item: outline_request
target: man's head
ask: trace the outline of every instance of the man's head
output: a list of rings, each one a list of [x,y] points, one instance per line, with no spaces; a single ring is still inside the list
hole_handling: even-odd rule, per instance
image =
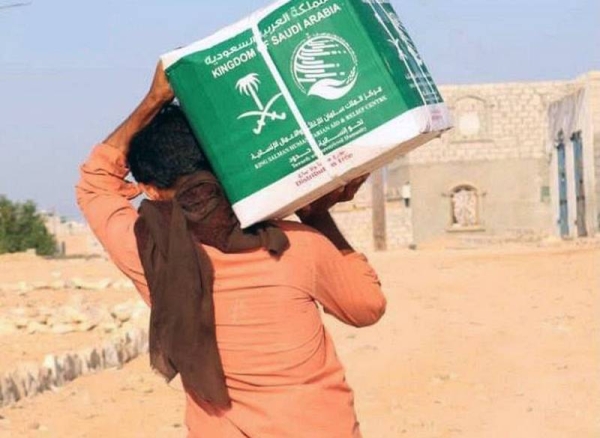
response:
[[[210,170],[210,167],[198,144],[184,115],[179,106],[170,103],[164,107],[145,128],[135,135],[131,142],[127,158],[129,167],[134,178],[151,199],[166,199],[171,197],[180,178],[202,170]]]

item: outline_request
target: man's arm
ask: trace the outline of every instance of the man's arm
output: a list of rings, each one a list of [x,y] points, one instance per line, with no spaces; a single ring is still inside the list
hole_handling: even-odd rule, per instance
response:
[[[152,84],[149,91],[138,106],[128,118],[110,135],[105,139],[104,143],[109,145],[125,154],[128,152],[130,143],[134,136],[144,127],[149,123],[165,104],[171,102],[175,96],[168,82],[161,62],[156,69]]]
[[[323,305],[326,312],[331,314],[343,322],[358,327],[368,326],[376,323],[385,312],[386,300],[381,290],[381,284],[375,272],[364,255],[355,252],[342,234],[328,210],[335,204],[352,200],[368,176],[364,176],[353,181],[345,187],[339,189],[315,202],[297,213],[302,222],[319,232],[319,238],[315,238],[313,251],[315,279],[313,298]]]
[[[149,292],[137,249],[134,228],[138,215],[130,200],[142,194],[137,185],[125,179],[129,172],[126,161],[126,155],[131,139],[140,130],[158,113],[164,104],[172,100],[173,94],[167,82],[161,64],[158,65],[151,88],[140,104],[132,113],[103,143],[96,146],[80,170],[80,179],[76,187],[77,202],[92,230],[119,269],[132,280],[146,302],[150,302]]]
[[[318,231],[330,240],[336,248],[344,254],[354,252],[354,250],[345,238],[335,223],[329,211],[335,205],[342,202],[347,202],[352,200],[360,188],[368,178],[368,174],[352,181],[347,185],[323,197],[297,212],[297,215],[304,224],[309,226]]]
[[[340,231],[330,213],[327,211],[316,215],[312,215],[301,219],[303,223],[318,231],[328,239],[338,250],[344,254],[354,252],[354,250]]]
[[[345,323],[357,327],[363,327],[375,324],[384,314],[386,307],[386,300],[381,289],[381,284],[376,273],[369,263],[364,255],[356,252],[342,252],[320,233],[312,232],[311,241],[310,260],[308,261],[313,268],[314,280],[311,296],[322,305],[325,311]]]

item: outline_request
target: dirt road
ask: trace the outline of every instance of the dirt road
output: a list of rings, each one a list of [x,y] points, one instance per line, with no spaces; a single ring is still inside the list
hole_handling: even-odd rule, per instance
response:
[[[380,274],[390,300],[386,318],[377,327],[361,330],[345,327],[333,320],[327,320],[355,391],[357,408],[364,436],[368,438],[410,437],[415,438],[598,438],[600,434],[600,249],[561,246],[553,248],[513,248],[460,251],[406,251],[372,255],[371,259]],[[149,369],[144,356],[122,369],[83,378],[62,389],[22,402],[17,407],[1,410],[0,437],[185,437],[183,421],[183,396],[179,389],[166,387]]]

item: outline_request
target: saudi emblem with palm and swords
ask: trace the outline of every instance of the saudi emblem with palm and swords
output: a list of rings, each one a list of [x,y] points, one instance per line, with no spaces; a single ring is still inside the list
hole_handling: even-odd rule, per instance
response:
[[[260,135],[268,120],[272,121],[279,120],[285,120],[287,117],[286,113],[279,113],[272,110],[273,106],[278,99],[283,96],[281,92],[273,96],[265,105],[258,94],[260,83],[259,75],[255,73],[251,73],[237,81],[236,88],[241,94],[252,97],[257,108],[256,110],[249,111],[242,114],[238,117],[238,120],[245,118],[254,117],[257,119],[257,124],[253,131],[256,135]]]

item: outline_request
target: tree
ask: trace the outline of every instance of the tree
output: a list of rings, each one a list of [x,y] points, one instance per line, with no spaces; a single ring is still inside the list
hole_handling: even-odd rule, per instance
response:
[[[251,95],[257,107],[262,111],[264,107],[257,93],[261,82],[257,73],[253,73],[244,77],[238,81],[236,85],[236,89],[241,93],[249,96]]]
[[[3,196],[0,196],[0,254],[9,253],[22,252],[31,249],[35,249],[38,255],[52,255],[56,253],[56,240],[46,228],[43,218],[37,210],[35,203],[28,201],[24,203],[13,202]]]

